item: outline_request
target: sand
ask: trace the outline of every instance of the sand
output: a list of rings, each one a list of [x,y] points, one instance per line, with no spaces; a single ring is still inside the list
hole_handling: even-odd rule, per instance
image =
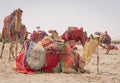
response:
[[[105,55],[105,50],[101,48],[99,48],[99,54],[100,58],[99,69],[100,74],[97,74],[97,67],[96,65],[97,61],[96,57],[97,58],[96,54],[93,55],[92,57],[93,57],[89,64],[85,67],[86,69],[90,70],[91,73],[89,74],[85,73],[81,74],[73,74],[57,73],[53,73],[31,74],[27,74],[19,73],[13,70],[12,69],[15,63],[13,59],[12,58],[9,62],[8,60],[9,50],[9,44],[6,44],[2,59],[0,59],[0,83],[120,83],[120,50],[114,50],[110,51],[109,55]],[[79,51],[81,54],[82,49],[83,48],[79,47]],[[0,44],[0,49],[1,47],[1,42]]]

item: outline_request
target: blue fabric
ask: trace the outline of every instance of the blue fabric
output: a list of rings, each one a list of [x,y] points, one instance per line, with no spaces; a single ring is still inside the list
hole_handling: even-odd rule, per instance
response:
[[[107,38],[106,37],[103,43],[106,44],[109,42],[109,39]]]
[[[30,42],[30,44],[26,53],[26,58],[29,57],[30,53],[32,49],[35,44],[36,43]]]
[[[103,43],[106,44],[110,43],[111,39],[109,35],[108,34]]]
[[[26,50],[26,54],[22,62],[24,63],[22,64],[26,64],[26,60],[29,56],[32,49],[35,44],[36,43],[31,42],[27,42],[26,44],[28,47],[27,52]],[[29,44],[29,45],[28,46],[28,44]]]

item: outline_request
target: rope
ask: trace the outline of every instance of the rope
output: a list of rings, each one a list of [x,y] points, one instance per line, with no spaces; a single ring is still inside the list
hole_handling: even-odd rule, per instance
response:
[[[97,59],[97,74],[99,74],[99,46],[98,48]]]

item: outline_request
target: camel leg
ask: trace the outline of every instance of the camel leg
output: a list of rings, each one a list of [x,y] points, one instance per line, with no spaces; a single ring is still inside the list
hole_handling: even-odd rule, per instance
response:
[[[15,48],[15,57],[17,57],[18,45],[18,35],[16,35],[16,39]]]
[[[81,71],[78,72],[82,73],[86,73],[90,74],[90,71],[86,69],[82,68],[78,69]]]
[[[99,45],[103,48],[104,48],[106,47],[101,44]]]
[[[13,51],[14,46],[12,42],[10,45],[9,51],[10,51],[9,55],[9,59],[8,60],[12,59],[11,58],[10,55],[12,55],[12,56],[15,60],[14,53],[14,49]]]
[[[22,47],[19,52],[20,54],[24,49],[25,48],[23,44]]]
[[[0,58],[2,58],[2,56],[5,44],[5,39],[2,39],[2,45]]]
[[[105,54],[108,54],[111,48],[109,43],[108,46],[107,44],[108,48]]]

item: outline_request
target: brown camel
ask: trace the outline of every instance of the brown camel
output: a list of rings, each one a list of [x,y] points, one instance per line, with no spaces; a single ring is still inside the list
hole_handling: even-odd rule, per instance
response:
[[[89,71],[83,68],[89,63],[89,62],[91,59],[93,53],[95,53],[96,49],[97,48],[99,44],[99,40],[98,37],[96,37],[92,35],[86,40],[88,41],[86,41],[84,46],[83,53],[81,55],[77,53],[77,52],[72,49],[71,48],[69,44],[65,42],[64,44],[65,44],[63,48],[62,46],[63,51],[56,51],[58,50],[58,46],[55,45],[49,46],[50,45],[54,42],[51,37],[46,37],[41,41],[35,44],[34,42],[35,46],[34,44],[31,50],[31,46],[27,47],[28,46],[24,46],[29,50],[25,50],[30,52],[25,52],[21,53],[18,57],[17,55],[16,65],[17,64],[16,68],[18,72],[20,72],[24,69],[26,70],[23,73],[25,72],[26,73],[31,73],[31,71],[27,70],[30,67],[31,70],[32,68],[32,71],[41,70],[39,71],[49,73],[55,72],[72,73],[79,73],[77,72],[86,73],[84,72],[89,73]],[[48,47],[52,48],[53,49],[46,48]],[[26,63],[23,62],[24,61],[25,61],[26,59]],[[46,52],[45,56],[44,53],[44,52]],[[32,42],[30,42],[31,44],[32,46]],[[42,61],[42,63],[38,63],[40,62]],[[29,64],[25,64],[27,63],[28,63]],[[28,66],[26,65],[29,65],[29,67]],[[60,44],[59,46],[61,46]],[[26,53],[28,54],[25,54]]]
[[[9,51],[10,51],[9,56],[9,61],[11,57],[10,56],[11,54],[14,59],[16,55],[17,57],[18,43],[20,39],[22,42],[23,42],[25,38],[26,32],[25,24],[24,26],[22,23],[22,18],[21,20],[22,14],[23,11],[19,8],[15,10],[11,13],[11,14],[6,17],[5,16],[4,22],[4,26],[2,32],[2,47],[0,56],[2,59],[2,56],[4,48],[6,38],[8,38],[10,42],[10,46]],[[14,42],[15,44],[15,55],[14,57],[14,52],[13,47],[14,49]]]
[[[89,71],[83,68],[89,63],[90,59],[91,60],[93,52],[94,53],[95,53],[97,46],[98,48],[99,42],[98,38],[91,35],[89,39],[86,42],[84,48],[83,53],[80,55],[71,48],[69,44],[65,42],[64,45],[65,43],[65,47],[63,47],[64,51],[58,52],[52,51],[55,53],[50,53],[50,55],[48,50],[51,50],[46,48],[50,45],[50,44],[48,45],[47,43],[48,46],[43,45],[43,47],[46,51],[47,55],[44,55],[47,57],[46,60],[47,65],[44,65],[46,66],[40,69],[44,72],[56,72],[71,73],[79,73],[77,72],[86,73],[84,72],[89,73]],[[51,42],[55,42],[54,41],[47,39],[48,40],[46,41],[46,39],[43,39],[42,42],[46,42],[51,41]],[[48,68],[49,70],[49,67],[53,69],[52,71],[47,71],[46,69]],[[33,52],[31,52],[34,54],[34,57],[38,56]],[[41,43],[43,44],[45,43]],[[31,58],[33,58],[32,56]],[[42,62],[41,64],[43,64]],[[54,64],[55,63],[57,64]]]

